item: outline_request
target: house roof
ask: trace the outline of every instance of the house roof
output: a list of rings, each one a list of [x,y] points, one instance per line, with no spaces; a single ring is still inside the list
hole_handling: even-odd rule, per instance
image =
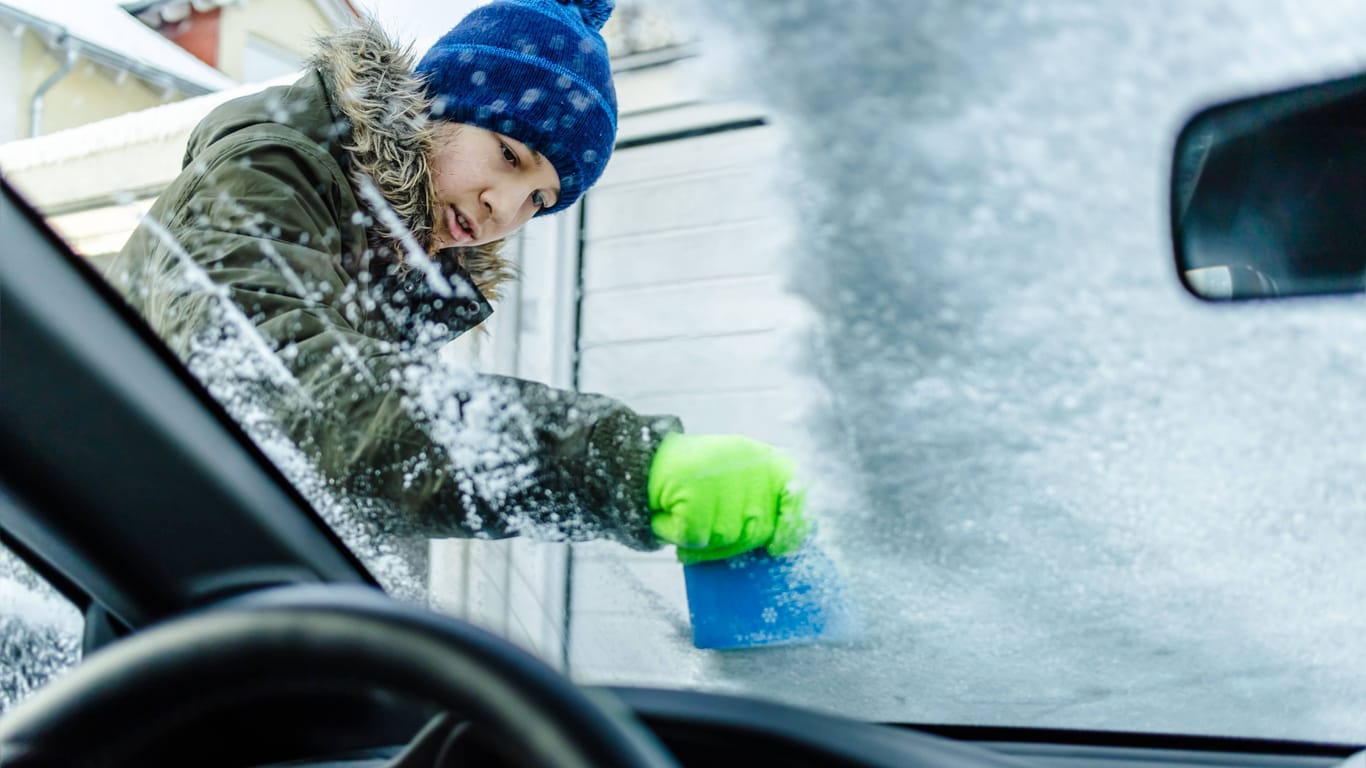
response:
[[[14,25],[24,25],[40,35],[50,47],[71,49],[77,55],[116,69],[126,71],[147,81],[172,87],[192,95],[215,91],[236,85],[231,79],[201,61],[137,20],[112,0],[0,0],[0,18]]]
[[[147,19],[154,19],[167,22],[175,22],[187,16],[191,10],[208,11],[224,6],[238,4],[243,0],[116,0],[130,14]],[[333,26],[340,27],[358,18],[362,14],[351,0],[312,0],[313,4],[319,11]]]

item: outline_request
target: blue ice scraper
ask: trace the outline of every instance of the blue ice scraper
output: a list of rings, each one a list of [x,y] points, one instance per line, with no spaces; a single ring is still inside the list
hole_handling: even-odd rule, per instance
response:
[[[729,559],[684,565],[684,572],[694,646],[705,649],[733,649],[784,644],[809,643],[825,639],[845,639],[853,632],[854,624],[835,565],[818,547],[809,544],[793,554],[774,558],[760,549]]]

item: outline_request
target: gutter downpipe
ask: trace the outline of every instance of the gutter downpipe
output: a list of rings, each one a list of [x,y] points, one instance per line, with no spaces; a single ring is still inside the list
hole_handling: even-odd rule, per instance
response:
[[[188,96],[196,96],[214,92],[233,85],[229,78],[224,77],[222,85],[209,85],[148,64],[140,60],[71,35],[66,27],[16,9],[0,0],[0,20],[6,20],[23,27],[48,32],[52,41],[49,46],[62,45],[67,49],[68,55],[82,56],[94,63],[125,71],[155,86],[169,86]],[[54,77],[64,77],[74,64],[62,68]],[[40,91],[50,89],[54,83],[45,83]]]
[[[60,67],[39,86],[30,101],[30,122],[29,133],[30,137],[36,137],[40,134],[43,104],[46,93],[54,87],[61,80],[72,71],[78,56],[76,48],[64,45],[68,37],[66,33],[62,32],[55,42],[63,47],[65,53]]]

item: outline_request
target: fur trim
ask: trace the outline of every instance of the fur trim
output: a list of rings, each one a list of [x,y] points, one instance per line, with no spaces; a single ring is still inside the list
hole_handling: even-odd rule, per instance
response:
[[[309,65],[322,74],[335,101],[352,128],[342,144],[352,158],[354,179],[370,179],[414,238],[431,254],[432,224],[436,211],[436,196],[429,165],[433,138],[429,114],[430,103],[414,70],[415,61],[410,48],[397,45],[375,23],[348,29],[321,39]],[[486,297],[497,298],[500,284],[514,277],[513,267],[501,256],[502,240],[485,245],[459,249],[462,265]],[[384,227],[381,216],[375,216],[376,226],[371,232],[371,244],[375,251],[389,253],[402,263],[401,234]]]

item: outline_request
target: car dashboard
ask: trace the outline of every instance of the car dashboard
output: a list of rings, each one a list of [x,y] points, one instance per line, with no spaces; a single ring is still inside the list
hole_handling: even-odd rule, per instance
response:
[[[612,700],[629,709],[683,767],[752,768],[756,765],[779,765],[793,768],[923,766],[953,768],[1105,766],[1109,768],[1224,768],[1366,768],[1366,753],[1362,746],[1143,734],[971,726],[909,725],[865,723],[770,702],[701,692],[644,688],[613,688],[591,691],[595,698]],[[400,745],[350,748],[321,757],[297,757],[284,761],[232,764],[280,768],[429,768],[440,766],[509,766],[518,764],[501,754],[499,744],[484,731],[458,717],[408,706],[387,709],[391,733],[426,717],[418,735]]]

